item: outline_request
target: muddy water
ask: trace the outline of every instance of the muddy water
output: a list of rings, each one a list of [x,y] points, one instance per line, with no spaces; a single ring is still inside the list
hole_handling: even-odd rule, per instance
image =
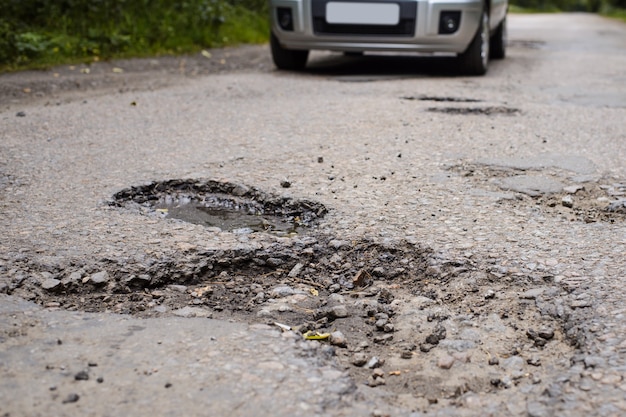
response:
[[[181,220],[195,224],[211,227],[217,227],[225,231],[230,231],[243,234],[257,232],[266,232],[282,236],[293,235],[297,233],[299,228],[294,219],[266,214],[259,214],[249,213],[239,210],[221,207],[209,207],[193,201],[186,203],[162,203],[156,206],[156,210],[168,218],[172,218]]]

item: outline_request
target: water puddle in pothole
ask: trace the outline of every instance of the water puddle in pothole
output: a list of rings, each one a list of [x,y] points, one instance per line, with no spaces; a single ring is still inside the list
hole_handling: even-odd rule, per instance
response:
[[[256,232],[263,232],[281,236],[291,236],[304,233],[318,222],[327,212],[326,206],[313,201],[295,199],[266,193],[254,187],[231,183],[215,181],[175,179],[132,187],[122,190],[114,195],[111,204],[117,206],[139,211],[144,214],[152,215],[157,214],[163,218],[175,219],[208,227],[216,227],[224,231],[245,234]]]
[[[160,203],[155,206],[156,211],[162,214],[164,217],[176,219],[199,225],[210,227],[217,227],[224,231],[229,231],[240,234],[246,234],[256,232],[265,232],[283,236],[297,234],[300,227],[298,217],[282,217],[273,215],[257,213],[250,213],[230,208],[218,207],[209,207],[204,205],[200,202],[190,202],[182,204],[170,203]]]

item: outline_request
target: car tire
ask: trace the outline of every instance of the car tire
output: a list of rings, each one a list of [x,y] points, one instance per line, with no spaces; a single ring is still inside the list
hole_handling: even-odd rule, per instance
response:
[[[306,65],[309,53],[309,50],[291,50],[282,47],[277,37],[271,32],[270,42],[272,57],[275,65],[278,69],[285,70],[302,70]]]
[[[467,75],[484,75],[487,71],[488,67],[490,43],[489,28],[489,16],[486,10],[483,10],[479,27],[473,39],[465,52],[459,55],[459,63],[461,71]]]
[[[507,29],[506,16],[498,26],[496,30],[490,40],[490,59],[502,59],[506,57]]]

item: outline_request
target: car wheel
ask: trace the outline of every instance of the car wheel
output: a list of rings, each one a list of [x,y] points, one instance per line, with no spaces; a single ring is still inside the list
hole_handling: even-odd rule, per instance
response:
[[[309,51],[307,50],[290,50],[282,47],[277,37],[271,32],[270,44],[273,61],[277,68],[284,70],[300,70],[304,68],[308,59]]]
[[[459,55],[459,59],[460,67],[462,72],[468,75],[483,75],[487,72],[488,66],[490,41],[489,30],[489,19],[487,11],[485,9],[482,14],[481,21],[478,30],[466,51]]]
[[[506,16],[497,28],[490,41],[490,58],[495,59],[501,59],[505,58],[506,53],[507,33]]]

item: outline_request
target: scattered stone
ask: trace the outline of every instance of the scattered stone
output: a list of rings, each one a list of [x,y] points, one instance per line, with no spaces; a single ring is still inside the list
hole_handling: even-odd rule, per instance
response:
[[[393,339],[393,334],[389,333],[383,335],[377,336],[374,337],[374,342],[380,344],[385,344]]]
[[[385,375],[383,370],[379,368],[377,368],[373,370],[372,375],[373,376],[376,378],[384,377],[384,375]]]
[[[277,267],[282,265],[285,263],[282,259],[273,257],[269,257],[266,262],[268,266]]]
[[[427,353],[435,347],[434,345],[427,343],[422,343],[424,344],[420,344],[420,351]]]
[[[61,284],[61,281],[57,279],[53,278],[47,278],[49,279],[45,279],[41,285],[42,289],[46,290],[47,291],[53,291],[59,289]]]
[[[433,330],[433,332],[426,338],[425,342],[432,345],[436,345],[442,340],[446,338],[446,330],[444,326],[440,323],[438,323]]]
[[[400,356],[403,359],[412,359],[413,357],[413,352],[405,350],[405,351],[402,352]]]
[[[534,341],[535,346],[540,347],[544,347],[547,343],[547,339],[540,336],[537,331],[536,331],[532,329],[528,329],[526,333],[526,334],[530,339]]]
[[[534,288],[536,289],[531,289],[524,292],[519,295],[520,300],[521,299],[526,299],[533,300],[544,293],[545,289],[543,288]]]
[[[104,382],[104,378],[102,377],[98,377],[96,381],[99,383],[103,383]]]
[[[328,310],[326,314],[327,316],[330,320],[334,320],[340,318],[345,318],[349,316],[349,313],[345,305],[337,305],[332,307]]]
[[[109,281],[110,277],[107,271],[101,271],[99,272],[91,275],[89,279],[91,283],[95,284],[96,285],[101,285],[105,284]]]
[[[79,396],[79,395],[75,393],[70,393],[62,402],[63,404],[70,403],[74,403],[78,401],[80,397]]]
[[[390,323],[386,323],[383,327],[383,331],[386,333],[391,333],[395,331],[395,329],[394,325]]]
[[[367,356],[365,353],[360,352],[356,353],[352,356],[351,362],[354,366],[361,367],[368,363]]]
[[[317,158],[317,162],[319,163],[323,163],[324,162],[324,158],[320,156],[320,157]]]
[[[132,275],[126,279],[126,283],[128,284],[132,284],[137,285],[140,287],[146,287],[151,283],[151,279],[150,275],[146,274],[140,274],[138,275]]]
[[[281,187],[284,188],[290,188],[291,186],[291,182],[287,180],[284,180],[280,182]]]
[[[347,340],[343,333],[339,331],[335,331],[330,334],[329,340],[330,344],[336,346],[345,348],[347,345]]]
[[[570,307],[574,309],[577,308],[585,308],[593,306],[591,300],[586,299],[582,299],[580,300],[575,300],[570,303]]]
[[[385,277],[386,275],[385,269],[382,267],[377,267],[372,270],[372,275],[373,275],[377,277]]]
[[[447,354],[445,354],[439,358],[437,364],[438,367],[444,369],[450,369],[453,365],[456,359],[452,356]]]
[[[382,319],[377,320],[375,324],[376,328],[379,330],[383,330],[384,326],[388,323],[388,320],[384,318],[380,318]]]
[[[494,299],[496,294],[492,289],[488,289],[484,296],[485,299]]]
[[[385,385],[386,383],[385,379],[383,377],[379,377],[377,378],[373,376],[370,376],[368,380],[367,385],[371,387],[377,387],[375,386]]]
[[[297,277],[300,273],[302,270],[304,266],[302,263],[297,263],[290,271],[288,275],[288,277],[293,278]]]
[[[183,285],[173,284],[172,285],[168,285],[167,288],[174,291],[182,293],[185,293],[187,290],[187,286]]]
[[[365,366],[365,368],[370,369],[374,369],[383,366],[384,362],[384,360],[383,360],[378,357],[374,356],[369,360]]]
[[[539,366],[541,366],[541,359],[537,356],[532,356],[532,357],[527,359],[527,363],[530,365],[538,367]]]
[[[291,287],[287,286],[278,286],[270,290],[270,297],[275,298],[281,298],[286,297],[292,295],[293,295],[297,292]]]
[[[498,356],[494,355],[492,355],[489,357],[488,364],[494,366],[492,365],[497,365],[499,364],[499,360]]]
[[[338,250],[349,247],[350,246],[350,242],[344,240],[334,239],[329,242],[329,246],[336,250]]]
[[[240,185],[238,184],[231,190],[231,194],[241,197],[245,195],[250,191],[249,187],[248,187],[244,185]]]
[[[580,185],[574,185],[572,186],[567,186],[563,188],[563,191],[569,194],[576,194],[578,191],[583,190],[584,190],[584,186]]]
[[[356,287],[360,287],[365,285],[368,275],[368,274],[364,269],[360,269],[355,275],[352,280],[353,285]]]
[[[26,113],[24,111],[20,111],[16,113],[16,117],[26,117]]]
[[[549,328],[543,328],[537,332],[538,336],[546,340],[551,340],[554,336],[555,334],[553,329]]]
[[[573,208],[574,204],[573,198],[569,195],[565,195],[561,200],[561,203],[564,207],[569,208]]]
[[[74,379],[78,381],[87,380],[89,380],[89,376],[88,372],[83,370],[75,374]]]

